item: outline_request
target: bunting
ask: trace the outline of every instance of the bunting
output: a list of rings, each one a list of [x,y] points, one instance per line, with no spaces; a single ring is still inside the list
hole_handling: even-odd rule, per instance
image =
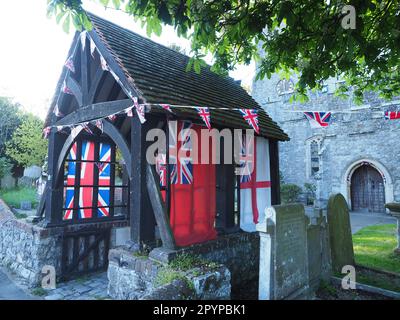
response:
[[[146,123],[145,114],[145,105],[141,105],[138,103],[138,99],[137,97],[133,97],[134,105],[140,121],[142,125],[145,121]]]
[[[163,109],[168,111],[172,113],[173,113],[173,112],[170,105],[166,104],[160,104],[160,105]]]
[[[66,65],[64,66],[72,72],[75,73],[75,67],[74,65],[73,58],[71,55],[67,60],[64,65]]]
[[[90,49],[91,55],[94,59],[94,53],[96,49],[96,46],[93,40],[90,38]]]
[[[57,103],[53,111],[53,113],[58,117],[62,117],[65,115],[61,112],[60,111],[58,105]]]
[[[81,124],[82,127],[87,133],[92,134],[93,134],[93,132],[89,127],[89,123],[87,122]]]
[[[128,117],[133,117],[133,108],[134,106],[130,107],[129,107],[125,109],[125,112]]]
[[[63,93],[73,95],[73,94],[72,90],[68,87],[65,80],[64,79],[63,85],[61,90]]]
[[[102,120],[98,119],[100,120],[96,120],[95,122],[95,126],[103,133],[103,124]]]
[[[86,50],[85,49],[86,39],[86,31],[83,31],[80,35],[81,47],[82,51]]]
[[[311,128],[319,128],[328,127],[330,123],[331,117],[331,112],[304,112],[304,114],[308,120],[310,124]]]
[[[102,70],[107,71],[109,71],[109,68],[106,61],[102,55],[100,55],[100,62]]]
[[[240,109],[240,113],[242,114],[244,120],[254,129],[257,134],[259,134],[258,115],[258,114],[257,110],[253,109],[242,109],[244,108]]]
[[[113,121],[117,118],[117,115],[116,114],[112,114],[107,117],[110,121],[114,122]]]
[[[400,119],[400,111],[385,111],[384,118],[387,120],[393,120]]]
[[[196,107],[196,109],[199,115],[203,121],[206,125],[209,130],[211,129],[211,117],[210,112],[208,107]]]
[[[51,127],[47,127],[43,129],[43,134],[44,138],[48,138],[49,135],[51,130]]]

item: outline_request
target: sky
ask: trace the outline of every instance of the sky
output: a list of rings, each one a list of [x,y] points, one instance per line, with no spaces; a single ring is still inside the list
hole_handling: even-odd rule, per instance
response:
[[[56,23],[55,18],[48,19],[46,15],[46,0],[14,0],[12,1],[2,1],[0,13],[0,96],[6,96],[21,104],[24,109],[44,119],[65,61],[74,33],[72,29],[69,34],[65,33],[60,25]],[[86,0],[84,4],[85,9],[126,28],[146,36],[146,32],[125,13],[110,9],[105,9],[95,2]],[[188,40],[177,37],[172,27],[165,26],[160,37],[152,36],[152,40],[165,45],[176,44],[190,52],[190,46]],[[254,65],[246,66],[240,66],[229,75],[250,87],[254,73]]]

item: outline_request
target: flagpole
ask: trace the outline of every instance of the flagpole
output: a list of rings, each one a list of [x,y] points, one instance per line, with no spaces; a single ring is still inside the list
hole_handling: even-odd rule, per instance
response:
[[[170,216],[170,206],[171,198],[170,200],[171,195],[170,188],[170,175],[169,156],[169,113],[167,113],[166,116],[166,166],[166,213],[169,220]]]

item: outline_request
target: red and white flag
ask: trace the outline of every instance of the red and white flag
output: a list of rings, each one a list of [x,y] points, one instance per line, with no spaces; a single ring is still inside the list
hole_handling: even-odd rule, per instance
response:
[[[196,109],[199,115],[202,119],[203,121],[206,125],[209,130],[211,129],[211,117],[210,112],[208,107],[196,107]]]
[[[252,232],[256,231],[256,224],[264,221],[265,213],[264,215],[265,208],[271,206],[271,184],[270,177],[269,154],[269,141],[261,137],[256,137],[247,140],[243,137],[240,161],[241,172],[240,181],[240,225],[241,229],[248,232]]]
[[[57,117],[61,117],[65,115],[64,114],[60,112],[58,105],[57,103],[53,111],[54,113]]]
[[[400,119],[400,111],[385,111],[385,119],[388,120],[395,120]]]
[[[160,105],[163,109],[168,111],[172,113],[173,113],[173,112],[170,105],[166,104],[160,104]]]
[[[47,127],[43,129],[43,134],[44,138],[48,138],[49,135],[51,131],[51,127]]]
[[[92,130],[89,128],[89,123],[87,122],[83,123],[81,125],[84,130],[90,134],[93,134]]]
[[[95,121],[95,125],[103,134],[103,123],[101,119],[99,119]]]
[[[73,95],[73,94],[72,90],[68,87],[65,80],[64,81],[61,91],[64,92],[62,93]]]
[[[257,110],[253,109],[240,109],[240,113],[242,114],[244,120],[255,130],[258,135],[259,132],[258,118],[258,114]]]
[[[137,97],[133,97],[134,105],[140,121],[143,125],[144,122],[146,122],[145,115],[145,106],[138,103],[138,99]]]
[[[128,117],[133,117],[133,110],[134,106],[130,107],[125,109],[125,113],[126,113]]]
[[[115,114],[111,114],[113,115],[109,115],[107,118],[111,121],[114,121],[117,117],[117,115]]]
[[[74,57],[70,56],[65,63],[65,67],[71,71],[71,72],[75,73],[75,68],[73,60],[73,58]]]

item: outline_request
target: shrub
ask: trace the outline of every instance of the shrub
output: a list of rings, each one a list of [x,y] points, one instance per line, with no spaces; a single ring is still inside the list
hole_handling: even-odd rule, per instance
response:
[[[281,185],[281,202],[284,204],[292,203],[297,202],[302,191],[301,187],[300,187],[295,184],[285,184]]]

